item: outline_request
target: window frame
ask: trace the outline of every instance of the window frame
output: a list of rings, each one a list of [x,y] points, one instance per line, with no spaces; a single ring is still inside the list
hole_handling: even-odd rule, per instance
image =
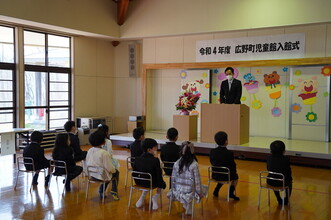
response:
[[[1,27],[11,28],[13,31],[12,30],[13,38],[13,51],[14,56],[13,59],[13,63],[1,62],[0,63],[0,70],[8,70],[12,71],[12,98],[13,96],[12,103],[12,107],[0,107],[0,111],[11,111],[13,120],[12,121],[12,128],[13,128],[17,127],[18,123],[17,118],[17,88],[16,61],[16,55],[17,57],[16,51],[17,45],[15,35],[16,35],[16,31],[15,27],[0,24]],[[0,124],[8,124],[8,122],[4,122],[0,121]],[[0,82],[2,81],[4,80],[0,80]]]
[[[72,62],[72,38],[69,36],[62,35],[44,32],[27,29],[23,29],[23,37],[25,31],[34,32],[44,34],[45,40],[45,66],[29,64],[25,64],[25,56],[23,56],[24,68],[24,77],[26,72],[42,72],[46,73],[46,105],[38,106],[26,106],[24,101],[24,114],[27,109],[37,109],[44,108],[46,115],[46,124],[45,126],[46,130],[58,128],[50,128],[50,112],[53,110],[67,108],[68,110],[68,119],[66,120],[71,120],[72,116],[72,66],[71,68]],[[69,67],[64,67],[48,66],[49,64],[48,59],[49,61],[48,50],[49,52],[48,37],[50,35],[70,38],[69,39],[69,60],[70,64]],[[53,73],[68,74],[68,105],[61,105],[51,106],[50,103],[50,74]],[[23,55],[24,53],[24,45],[25,47],[24,40],[24,36],[23,39]],[[24,119],[24,124],[26,127],[26,122]],[[59,118],[54,120],[60,120]]]

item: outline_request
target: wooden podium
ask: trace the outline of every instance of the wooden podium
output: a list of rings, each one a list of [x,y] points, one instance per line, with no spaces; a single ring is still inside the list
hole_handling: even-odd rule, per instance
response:
[[[243,144],[249,142],[249,107],[243,104],[201,104],[201,121],[200,138],[201,142],[214,143],[214,135],[219,131],[225,131],[228,135],[228,143],[238,145]]]
[[[198,116],[196,115],[173,115],[173,127],[177,129],[179,134],[178,135],[178,140],[187,141],[192,140],[196,140],[197,138],[197,120]]]

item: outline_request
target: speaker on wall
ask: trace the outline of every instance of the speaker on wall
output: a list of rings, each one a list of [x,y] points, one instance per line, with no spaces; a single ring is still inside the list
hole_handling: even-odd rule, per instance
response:
[[[137,77],[136,64],[136,45],[134,44],[130,44],[128,45],[129,53],[129,77]]]

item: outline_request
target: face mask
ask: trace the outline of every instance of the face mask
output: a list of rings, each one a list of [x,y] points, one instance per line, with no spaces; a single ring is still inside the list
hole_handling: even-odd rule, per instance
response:
[[[232,75],[228,75],[225,77],[229,80],[232,80],[233,78],[233,76]]]

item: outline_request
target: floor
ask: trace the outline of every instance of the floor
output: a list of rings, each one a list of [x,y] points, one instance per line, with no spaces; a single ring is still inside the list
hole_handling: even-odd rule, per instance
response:
[[[110,219],[192,219],[182,214],[183,209],[180,204],[174,203],[171,215],[168,216],[169,202],[165,195],[167,188],[163,194],[163,207],[157,211],[148,212],[148,205],[140,209],[133,207],[140,194],[134,193],[132,206],[128,209],[129,188],[124,186],[126,159],[129,154],[127,149],[114,146],[115,157],[119,159],[121,165],[120,172],[119,201],[114,201],[109,195],[103,205],[97,194],[97,184],[92,184],[89,193],[89,198],[85,200],[86,183],[81,175],[80,181],[73,181],[72,192],[62,194],[63,184],[61,179],[57,181],[53,178],[48,191],[43,187],[43,173],[39,178],[39,185],[30,192],[31,174],[20,173],[18,180],[18,187],[14,191],[14,185],[17,172],[16,164],[14,165],[12,156],[0,156],[0,220],[16,219]],[[211,196],[203,201],[203,216],[201,212],[201,204],[196,205],[194,219],[320,219],[331,219],[331,170],[297,166],[292,166],[293,177],[294,181],[290,208],[286,207],[284,212],[278,205],[273,194],[271,194],[271,203],[269,208],[267,200],[267,191],[262,191],[260,210],[257,205],[258,197],[259,171],[266,169],[266,164],[262,162],[236,160],[239,177],[239,182],[237,191],[240,201],[226,201],[226,186],[221,189],[219,199]],[[203,184],[207,184],[207,169],[209,165],[209,160],[207,156],[198,156],[198,160]],[[49,150],[46,156],[50,156]],[[85,146],[86,151],[89,146]],[[213,189],[211,187],[210,196]]]

